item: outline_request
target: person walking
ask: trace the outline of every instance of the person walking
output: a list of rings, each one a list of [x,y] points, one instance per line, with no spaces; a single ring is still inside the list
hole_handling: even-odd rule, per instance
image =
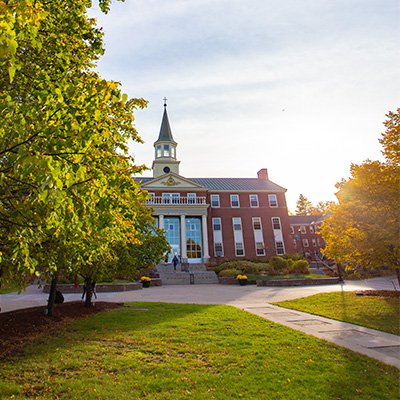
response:
[[[173,264],[175,272],[176,271],[176,267],[178,263],[179,262],[177,257],[175,253],[173,260]]]

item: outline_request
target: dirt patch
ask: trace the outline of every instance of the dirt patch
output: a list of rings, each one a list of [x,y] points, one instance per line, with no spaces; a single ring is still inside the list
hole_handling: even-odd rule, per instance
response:
[[[388,290],[367,290],[363,291],[355,291],[356,295],[374,296],[389,297],[400,297],[400,291]]]
[[[30,343],[41,336],[54,333],[61,330],[66,326],[73,321],[88,317],[97,313],[108,310],[122,307],[122,303],[96,302],[94,307],[86,308],[82,302],[68,302],[55,306],[54,313],[52,317],[44,315],[45,306],[13,311],[0,314],[0,358],[14,354],[21,350],[26,343]]]

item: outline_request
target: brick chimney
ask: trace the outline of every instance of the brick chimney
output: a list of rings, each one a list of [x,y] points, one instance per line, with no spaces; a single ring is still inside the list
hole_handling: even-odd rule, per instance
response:
[[[260,170],[259,170],[257,174],[258,179],[268,180],[268,169],[264,168]]]

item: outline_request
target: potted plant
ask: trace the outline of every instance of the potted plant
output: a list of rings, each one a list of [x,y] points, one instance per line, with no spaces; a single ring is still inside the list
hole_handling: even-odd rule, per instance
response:
[[[248,279],[246,275],[239,275],[241,274],[237,275],[236,279],[238,280],[239,284],[239,285],[244,286],[247,284]]]
[[[140,279],[141,283],[142,281],[143,288],[147,288],[150,287],[151,279],[151,278],[146,276],[142,276]]]

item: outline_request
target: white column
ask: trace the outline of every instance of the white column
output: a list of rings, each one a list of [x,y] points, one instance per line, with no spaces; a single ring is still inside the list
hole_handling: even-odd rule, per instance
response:
[[[187,255],[186,236],[186,224],[185,215],[181,215],[180,217],[181,235],[181,258],[186,260],[187,259]]]
[[[206,215],[202,215],[202,225],[203,245],[203,261],[206,262],[209,260],[210,256],[209,257],[208,242],[208,234],[207,221],[207,217]]]
[[[159,215],[159,229],[164,229],[164,217],[163,215]]]

